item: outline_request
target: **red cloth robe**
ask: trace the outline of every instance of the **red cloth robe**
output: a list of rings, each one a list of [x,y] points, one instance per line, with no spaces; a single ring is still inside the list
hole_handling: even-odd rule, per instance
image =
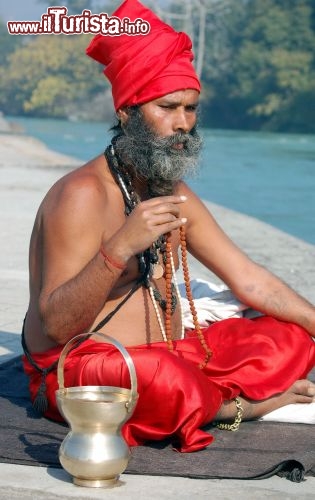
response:
[[[179,452],[190,452],[204,448],[213,441],[213,436],[200,428],[214,419],[223,401],[232,399],[239,395],[255,401],[263,400],[286,390],[297,380],[305,378],[315,365],[315,343],[304,329],[294,324],[278,321],[270,317],[260,317],[253,320],[242,318],[222,320],[203,330],[205,338],[214,355],[202,371],[197,366],[206,357],[195,332],[188,332],[186,338],[174,342],[175,352],[169,352],[164,342],[126,348],[133,359],[137,375],[139,399],[133,415],[123,428],[123,435],[129,445],[139,445],[148,440],[160,440],[171,435]],[[96,385],[130,387],[129,372],[121,354],[111,345],[88,340],[67,355],[64,366],[65,386]],[[55,392],[58,387],[56,370],[47,375],[47,392],[49,407],[44,416],[57,420],[62,420],[56,404]],[[31,354],[34,361],[43,369],[58,359],[63,346],[59,346],[43,353]],[[30,399],[34,400],[41,381],[41,374],[29,364],[23,355],[24,370],[30,378]]]

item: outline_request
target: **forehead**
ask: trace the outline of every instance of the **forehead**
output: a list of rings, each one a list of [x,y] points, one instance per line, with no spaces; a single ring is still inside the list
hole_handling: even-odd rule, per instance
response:
[[[173,104],[183,105],[192,104],[197,104],[199,101],[199,92],[194,89],[184,89],[182,90],[176,91],[165,95],[151,101],[150,102],[154,104],[158,104],[162,102],[165,103],[165,102]]]

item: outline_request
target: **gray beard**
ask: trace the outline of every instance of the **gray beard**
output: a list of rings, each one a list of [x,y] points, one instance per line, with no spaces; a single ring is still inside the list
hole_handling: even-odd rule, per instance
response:
[[[145,123],[140,107],[131,107],[130,114],[127,122],[123,127],[115,138],[115,151],[120,161],[126,166],[132,167],[133,173],[138,177],[147,181],[150,197],[173,194],[176,183],[184,177],[196,173],[202,142],[195,126],[189,133],[179,133],[163,138],[156,136],[153,132]],[[183,143],[183,149],[176,149],[172,146]]]

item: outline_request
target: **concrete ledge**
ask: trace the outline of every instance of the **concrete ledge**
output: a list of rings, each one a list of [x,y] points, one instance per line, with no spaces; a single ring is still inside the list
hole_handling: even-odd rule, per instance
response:
[[[160,476],[151,476],[121,475],[119,484],[111,489],[101,489],[83,488],[73,485],[70,477],[61,469],[49,469],[37,467],[19,466],[0,464],[1,475],[0,480],[0,499],[7,500],[46,500],[75,498],[77,500],[102,499],[111,499],[145,500],[149,498],[153,500],[173,499],[178,497],[189,500],[194,499],[221,500],[225,499],[246,500],[263,500],[267,499],[282,500],[309,500],[314,499],[315,478],[309,478],[303,483],[293,483],[277,476],[264,480],[207,480]]]

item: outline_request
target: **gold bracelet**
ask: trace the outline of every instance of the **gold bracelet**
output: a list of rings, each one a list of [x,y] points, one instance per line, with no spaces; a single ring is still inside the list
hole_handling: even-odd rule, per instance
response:
[[[244,412],[241,402],[241,400],[237,397],[234,399],[237,410],[237,413],[234,421],[232,424],[222,423],[215,424],[217,428],[218,428],[222,430],[226,430],[235,432],[235,431],[239,430],[240,425],[242,421],[243,412]]]

